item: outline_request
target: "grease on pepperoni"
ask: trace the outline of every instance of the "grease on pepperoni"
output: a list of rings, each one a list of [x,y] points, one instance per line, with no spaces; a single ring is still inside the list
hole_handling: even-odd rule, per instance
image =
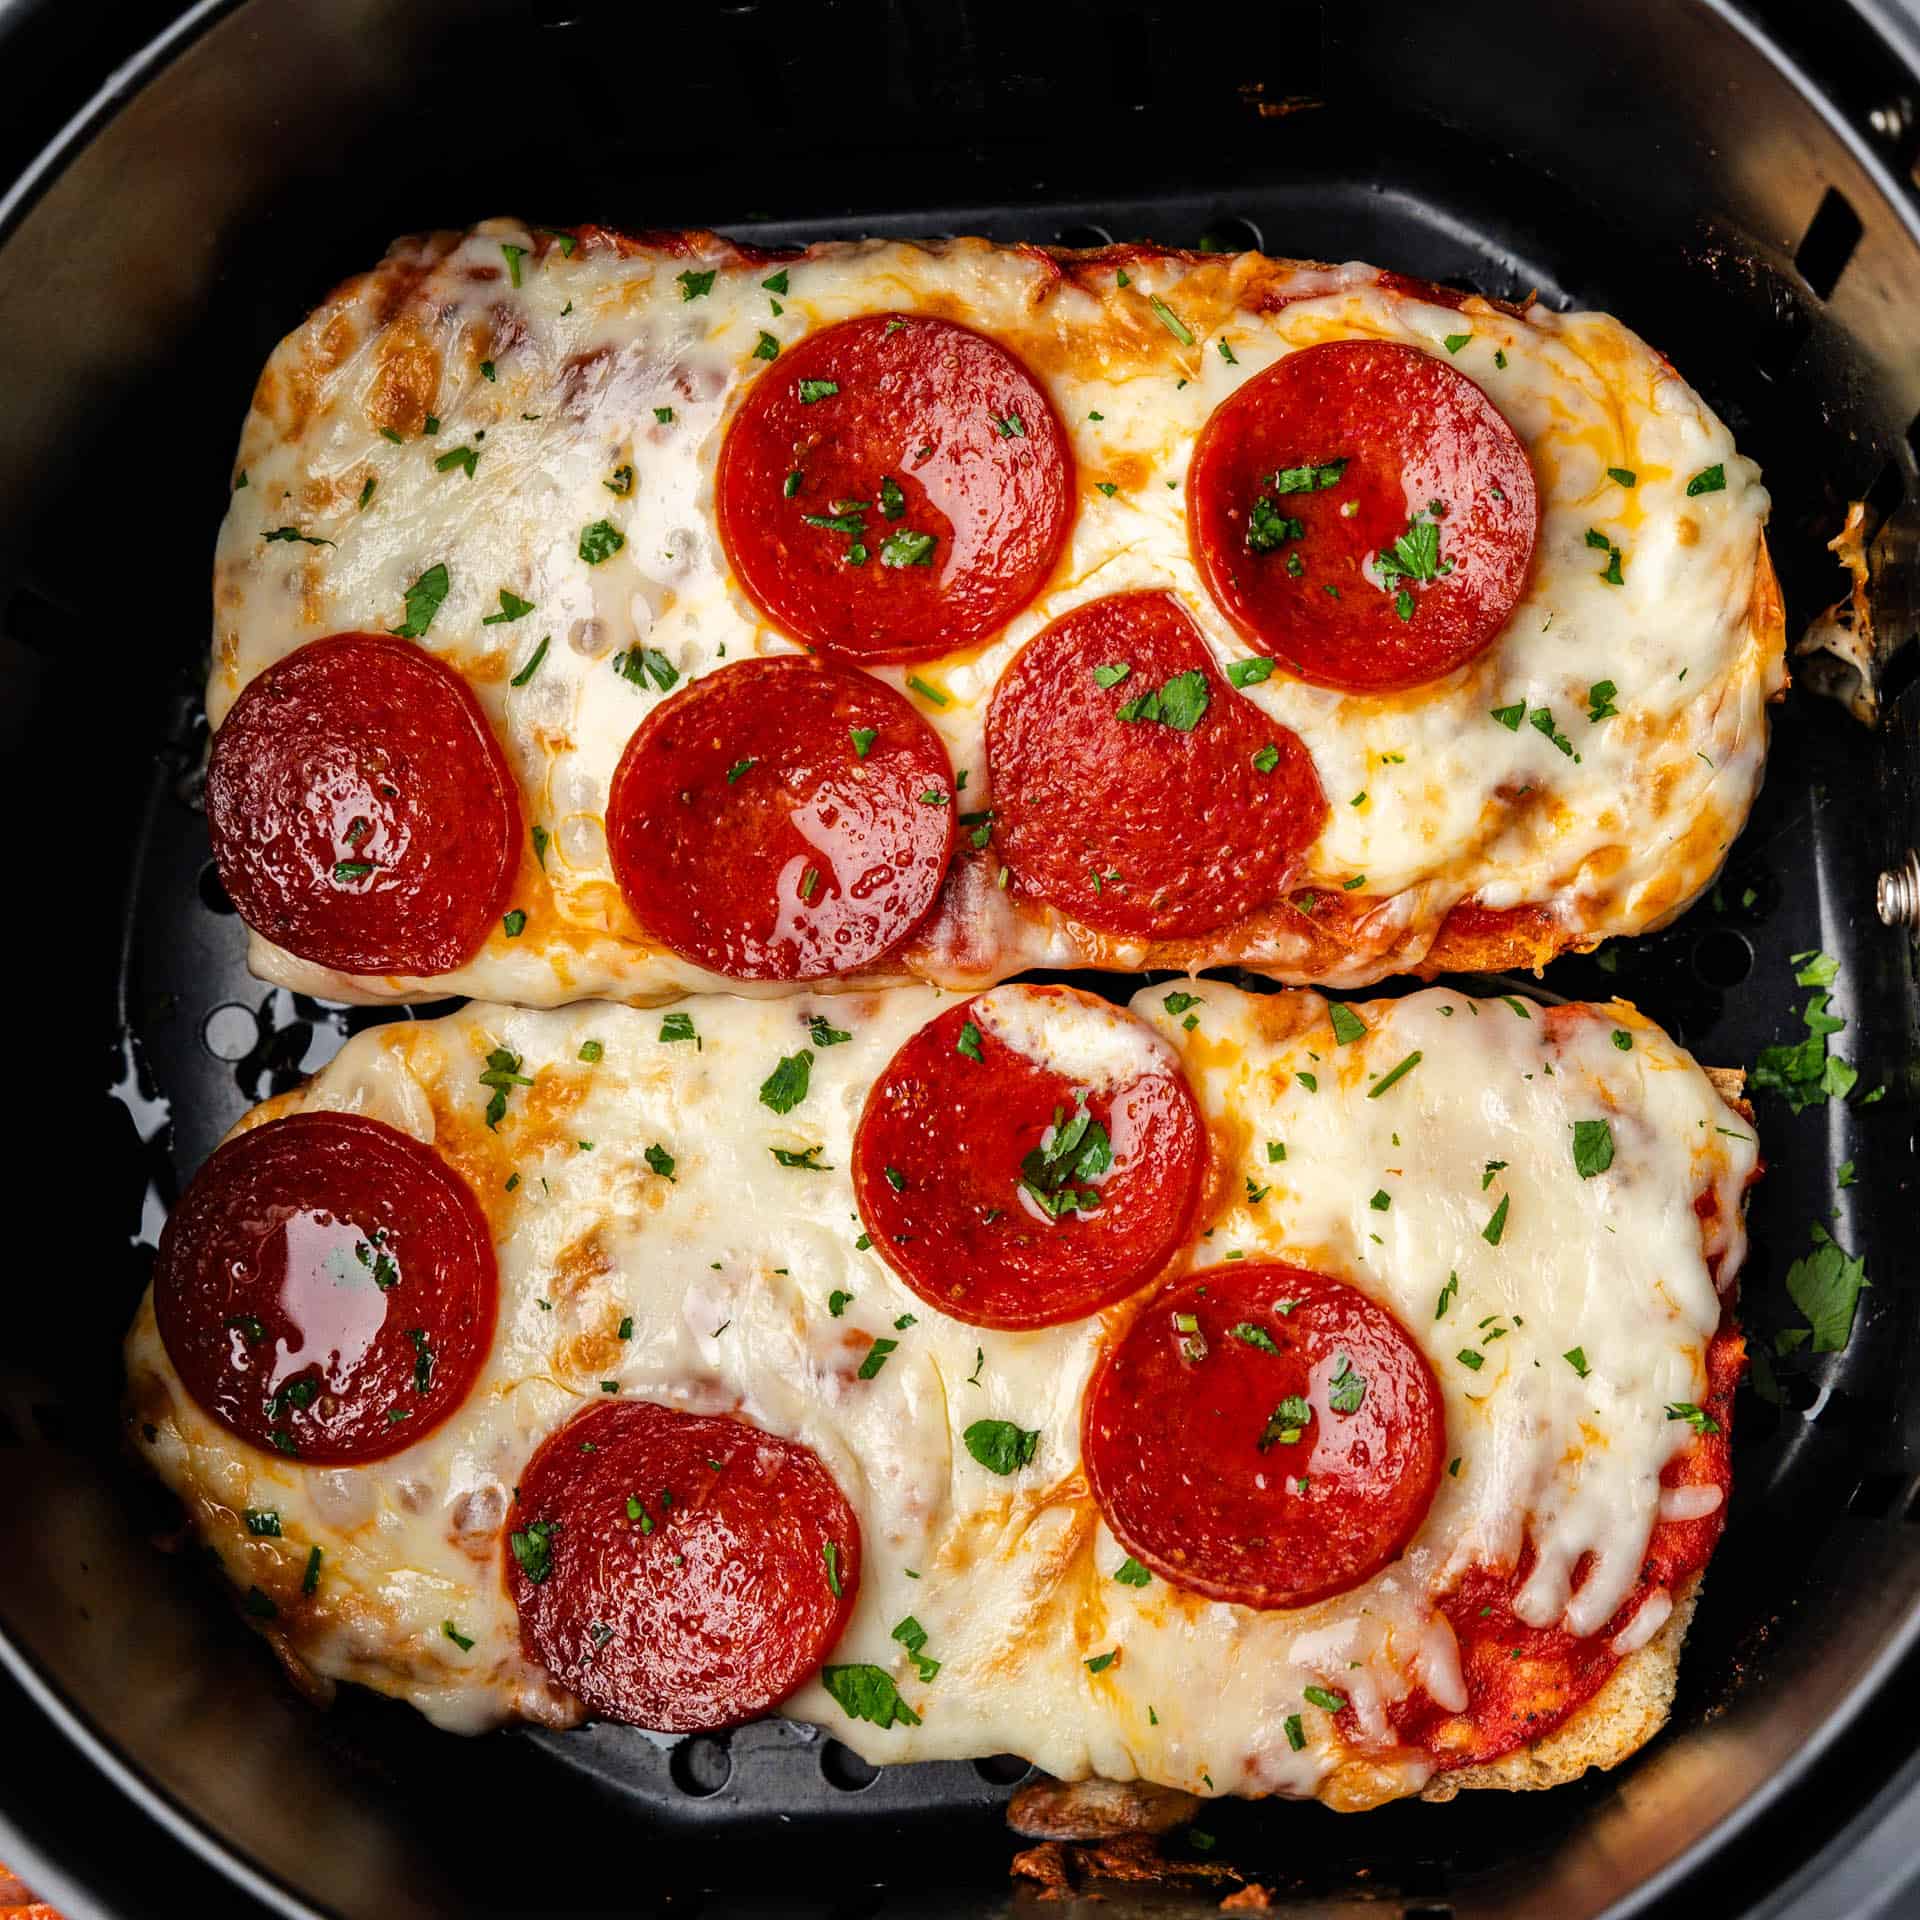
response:
[[[1209,1597],[1259,1608],[1296,1608],[1352,1589],[1398,1556],[1425,1520],[1446,1454],[1444,1408],[1431,1368],[1416,1343],[1388,1310],[1345,1282],[1303,1268],[1264,1263],[1213,1267],[1152,1299],[1098,1366],[1084,1404],[1083,1449],[1091,1490],[1116,1537],[1130,1554],[1174,1584]]]
[[[980,1326],[1031,1329],[1081,1318],[1134,1291],[1160,1271],[1186,1237],[1204,1173],[1205,1136],[1193,1096],[1165,1045],[1132,1016],[1071,988],[1016,986],[980,996],[928,1022],[898,1049],[868,1095],[854,1145],[854,1185],[861,1218],[876,1247],[921,1299],[957,1319]]]
[[[317,1464],[370,1462],[414,1444],[462,1404],[488,1355],[496,1318],[497,1268],[487,1221],[466,1182],[430,1148],[383,1122],[358,1114],[308,1111],[255,1127],[219,1147],[191,1183],[163,1230],[154,1278],[154,1306],[164,1347],[196,1404],[249,1444]]]
[[[628,904],[644,931],[683,957],[732,978],[794,981],[824,978],[870,967],[913,932],[934,906],[955,836],[955,789],[946,750],[935,733],[896,690],[857,670],[784,657],[740,662],[700,678],[652,711],[628,743],[612,782],[606,825],[613,868]]]
[[[1725,1524],[1731,1488],[1731,1429],[1734,1395],[1745,1366],[1745,1338],[1728,1322],[1717,1331],[1705,1355],[1709,1387],[1699,1405],[1719,1431],[1699,1434],[1661,1473],[1662,1487],[1716,1487],[1722,1496],[1709,1514],[1655,1523],[1639,1579],[1612,1618],[1592,1636],[1575,1636],[1558,1624],[1543,1628],[1526,1624],[1513,1607],[1533,1568],[1530,1543],[1513,1570],[1483,1566],[1470,1569],[1439,1603],[1457,1642],[1469,1704],[1463,1713],[1450,1713],[1420,1687],[1389,1708],[1389,1719],[1400,1741],[1427,1751],[1441,1771],[1493,1761],[1554,1732],[1602,1687],[1624,1658],[1614,1643],[1649,1603],[1670,1602],[1709,1562]],[[1585,1561],[1573,1570],[1576,1591],[1586,1575]]]
[[[387,634],[347,633],[308,643],[248,683],[215,735],[204,793],[219,877],[240,915],[254,931],[305,961],[351,973],[431,975],[452,970],[471,958],[501,916],[521,841],[519,796],[508,763],[470,689],[451,669],[415,645]]]
[[[741,583],[771,621],[809,645],[866,661],[925,659],[973,644],[1005,624],[1033,597],[1053,567],[1070,522],[1074,483],[1071,451],[1046,393],[1009,349],[953,321],[908,313],[866,315],[818,331],[783,351],[749,390],[726,435],[716,482],[721,539]]]
[[[1482,389],[1458,369],[1414,347],[1375,340],[1351,340],[1302,348],[1247,381],[1215,411],[1201,434],[1187,481],[1190,536],[1194,560],[1213,599],[1253,645],[1303,680],[1348,692],[1385,693],[1429,683],[1468,662],[1497,636],[1524,591],[1538,529],[1538,494],[1527,449]]]
[[[1326,820],[1327,807],[1311,758],[1297,736],[1265,714],[1220,675],[1196,626],[1171,594],[1141,590],[1096,600],[1058,619],[1024,648],[995,689],[986,725],[995,839],[1018,894],[1107,933],[1148,938],[1196,937],[1263,910],[1282,899]]]
[[[639,1400],[590,1407],[547,1437],[522,1474],[502,1544],[506,1578],[518,1612],[524,1650],[598,1715],[669,1733],[717,1729],[765,1714],[814,1673],[843,1632],[860,1590],[861,1540],[857,1518],[830,1472],[809,1448],[736,1419],[696,1415]]]

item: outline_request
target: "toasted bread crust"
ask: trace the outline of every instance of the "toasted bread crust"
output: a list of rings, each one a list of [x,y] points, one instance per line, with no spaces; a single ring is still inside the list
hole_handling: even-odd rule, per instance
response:
[[[1670,1713],[1684,1640],[1697,1600],[1701,1577],[1697,1575],[1675,1595],[1672,1613],[1652,1639],[1621,1662],[1597,1693],[1551,1734],[1498,1760],[1437,1775],[1420,1795],[1431,1803],[1451,1800],[1461,1791],[1490,1788],[1522,1791],[1545,1789],[1577,1779],[1591,1768],[1610,1769],[1635,1754],[1663,1727]]]

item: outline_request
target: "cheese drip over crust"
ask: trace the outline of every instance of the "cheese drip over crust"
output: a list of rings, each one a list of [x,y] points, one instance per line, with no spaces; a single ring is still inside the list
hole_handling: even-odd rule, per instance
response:
[[[1740,1202],[1758,1155],[1752,1132],[1685,1053],[1626,1005],[1554,1009],[1430,990],[1354,1008],[1366,1032],[1340,1042],[1318,995],[1255,996],[1208,980],[1173,1013],[1160,987],[1135,996],[1143,1043],[1177,1051],[1207,1121],[1214,1166],[1201,1231],[1170,1272],[1269,1258],[1325,1270],[1389,1307],[1428,1356],[1444,1394],[1450,1474],[1405,1554],[1357,1589],[1295,1612],[1262,1612],[1113,1578],[1125,1558],[1089,1497],[1080,1455],[1082,1394],[1103,1345],[1143,1309],[1152,1289],[1091,1320],[1029,1332],[978,1330],[928,1307],[863,1242],[847,1169],[866,1091],[905,1037],[951,1002],[928,989],[810,1001],[692,1000],[672,1016],[593,1004],[550,1013],[485,1006],[361,1033],[300,1092],[265,1104],[244,1125],[303,1109],[367,1113],[433,1145],[475,1188],[498,1245],[502,1307],[492,1353],[467,1402],[417,1445],[363,1469],[324,1469],[247,1447],[187,1398],[144,1301],[127,1341],[131,1434],[238,1588],[258,1587],[279,1609],[262,1628],[315,1677],[372,1685],[467,1733],[515,1720],[571,1725],[580,1707],[524,1658],[501,1563],[517,1478],[543,1436],[610,1392],[747,1418],[815,1449],[859,1515],[865,1550],[858,1607],[831,1661],[882,1666],[921,1720],[884,1729],[850,1719],[816,1682],[786,1704],[876,1762],[1017,1752],[1060,1777],[1141,1778],[1202,1793],[1334,1795],[1353,1805],[1356,1762],[1374,1800],[1420,1790],[1434,1763],[1393,1741],[1385,1710],[1417,1683],[1449,1708],[1465,1701],[1451,1634],[1432,1602],[1463,1569],[1537,1552],[1523,1616],[1592,1634],[1631,1586],[1662,1504],[1661,1471],[1693,1438],[1665,1407],[1705,1398],[1704,1355],[1744,1252]],[[962,1436],[983,1418],[1039,1434],[1030,1463],[1004,1478],[977,1462]],[[501,1047],[530,1079],[490,1131],[479,1076]],[[811,1053],[806,1097],[778,1115],[758,1095],[778,1061]],[[1585,1176],[1574,1160],[1575,1123],[1607,1120],[1612,1164]],[[893,1630],[911,1615],[940,1671],[923,1683]],[[1350,1734],[1304,1695],[1309,1686],[1353,1702]],[[275,1512],[279,1537],[251,1534],[246,1510]],[[898,1342],[870,1378],[859,1377],[878,1339]],[[1591,1553],[1592,1571],[1570,1596],[1569,1569]]]

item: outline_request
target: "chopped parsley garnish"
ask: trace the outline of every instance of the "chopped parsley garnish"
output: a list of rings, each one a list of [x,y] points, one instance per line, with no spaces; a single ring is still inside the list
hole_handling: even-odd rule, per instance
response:
[[[535,610],[535,603],[522,599],[504,587],[499,590],[499,612],[483,617],[482,625],[506,624],[519,619]]]
[[[1614,1159],[1614,1144],[1609,1121],[1602,1120],[1580,1120],[1573,1123],[1573,1156],[1576,1169],[1582,1179],[1591,1178],[1609,1169]]]
[[[1858,1081],[1858,1071],[1849,1061],[1828,1051],[1828,1036],[1845,1028],[1846,1022],[1829,1011],[1830,996],[1826,990],[1838,977],[1838,963],[1831,957],[1812,949],[1792,956],[1798,984],[1818,987],[1803,1010],[1802,1019],[1809,1032],[1804,1041],[1761,1048],[1752,1077],[1753,1087],[1784,1096],[1793,1114],[1832,1098],[1845,1098]]]
[[[1443,1318],[1458,1292],[1458,1273],[1450,1272],[1447,1280],[1439,1292],[1435,1315],[1436,1320]]]
[[[443,1620],[442,1629],[444,1637],[453,1643],[464,1652],[472,1649],[475,1643],[473,1639],[463,1634],[451,1618]]]
[[[513,676],[509,684],[516,689],[528,685],[543,662],[550,643],[550,635],[543,637],[521,670]]]
[[[1525,713],[1525,701],[1506,707],[1489,710],[1492,718],[1510,731],[1517,732]]]
[[[1606,470],[1608,477],[1624,488],[1633,489],[1637,484],[1637,475],[1635,471],[1619,467],[1608,467]]]
[[[1685,1420],[1699,1436],[1708,1436],[1721,1432],[1720,1423],[1696,1404],[1689,1402],[1675,1402],[1666,1405],[1665,1411],[1668,1421]]]
[[[825,379],[802,379],[797,384],[798,399],[803,404],[810,405],[838,394],[840,389],[837,382]]]
[[[900,1723],[916,1727],[921,1723],[920,1716],[901,1699],[894,1681],[882,1668],[869,1664],[823,1666],[819,1676],[825,1689],[851,1720],[865,1720],[884,1730]]]
[[[600,564],[620,551],[626,543],[625,538],[609,521],[603,519],[590,524],[582,530],[578,545],[578,558],[590,565]]]
[[[978,1062],[983,1060],[981,1031],[975,1023],[969,1021],[964,1023],[956,1042],[955,1050],[963,1056]]]
[[[813,1055],[810,1050],[803,1049],[795,1055],[783,1057],[763,1082],[759,1090],[760,1102],[779,1114],[787,1114],[807,1096]]]
[[[1034,1459],[1041,1435],[1037,1430],[1027,1430],[1008,1420],[984,1419],[973,1423],[964,1430],[963,1441],[970,1456],[987,1470],[1001,1476],[1009,1476]]]
[[[898,1348],[899,1342],[889,1339],[875,1338],[858,1370],[858,1379],[871,1380],[876,1377],[884,1365],[887,1358]]]
[[[1510,1196],[1504,1194],[1482,1232],[1482,1236],[1490,1245],[1497,1246],[1501,1243],[1509,1212]]]
[[[759,333],[752,357],[770,362],[777,358],[780,351],[780,343],[776,337],[762,328]]]
[[[533,1585],[543,1584],[551,1572],[553,1540],[560,1527],[558,1522],[543,1520],[531,1522],[525,1529],[511,1532],[509,1538],[510,1547],[523,1574]]]
[[[682,1012],[663,1015],[658,1037],[663,1042],[672,1044],[691,1040],[698,1043],[698,1037],[691,1015]]]
[[[836,1543],[829,1541],[822,1544],[822,1554],[826,1570],[827,1583],[831,1594],[836,1598],[842,1597],[843,1591],[838,1565],[838,1548]]]
[[[940,1671],[941,1663],[927,1656],[923,1651],[928,1637],[927,1632],[912,1615],[907,1615],[891,1631],[890,1637],[902,1645],[913,1664],[923,1684],[930,1684]]]
[[[808,1023],[810,1036],[814,1045],[821,1048],[848,1042],[852,1039],[851,1031],[834,1028],[824,1015],[815,1014],[809,1017]]]
[[[1426,583],[1437,579],[1452,571],[1452,562],[1441,558],[1439,550],[1440,528],[1437,520],[1422,512],[1413,516],[1404,532],[1396,538],[1391,548],[1375,553],[1375,567],[1383,582],[1390,584],[1398,578]]]
[[[276,1510],[263,1510],[247,1508],[243,1510],[243,1517],[249,1533],[257,1537],[282,1537],[281,1517]]]
[[[1120,662],[1095,666],[1091,671],[1095,684],[1103,690],[1109,689],[1126,679],[1132,671],[1130,663]]]
[[[1273,664],[1270,660],[1260,657],[1251,657],[1230,662],[1227,673],[1230,684],[1237,689],[1264,682],[1272,676]]]
[[[1334,1002],[1330,1008],[1330,1018],[1336,1042],[1340,1044],[1349,1044],[1364,1037],[1369,1032],[1364,1022],[1344,1003]]]
[[[1301,1439],[1312,1418],[1312,1408],[1303,1396],[1291,1395],[1284,1399],[1270,1414],[1256,1443],[1257,1451],[1267,1452],[1275,1445],[1294,1445]]]
[[[1577,1346],[1566,1351],[1562,1357],[1581,1379],[1587,1378],[1591,1370],[1582,1347]]]
[[[469,481],[475,477],[480,450],[473,446],[463,446],[444,453],[433,462],[437,472],[445,473],[458,469],[463,470]]]
[[[1070,1118],[1063,1117],[1063,1109],[1056,1107],[1050,1137],[1023,1156],[1021,1185],[1047,1216],[1056,1220],[1072,1210],[1090,1211],[1101,1202],[1098,1191],[1091,1183],[1112,1168],[1113,1154],[1110,1139],[1104,1127],[1094,1119],[1083,1101]]]
[[[521,1057],[504,1048],[492,1050],[487,1057],[487,1070],[479,1077],[480,1083],[492,1089],[485,1117],[489,1130],[496,1130],[505,1113],[510,1089],[517,1086],[532,1086],[535,1080],[520,1073]]]
[[[650,678],[660,693],[670,691],[681,675],[659,649],[647,647],[621,650],[613,656],[611,664],[615,672],[632,684],[644,688]]]
[[[1303,1689],[1304,1697],[1308,1703],[1330,1713],[1342,1712],[1348,1703],[1345,1697],[1335,1692],[1316,1686],[1309,1686]]]
[[[301,1582],[301,1593],[310,1596],[317,1591],[319,1576],[323,1560],[323,1551],[317,1544],[310,1548],[308,1558]]]
[[[1229,1336],[1259,1351],[1270,1354],[1278,1354],[1278,1347],[1266,1330],[1251,1322],[1241,1321],[1229,1329]]]
[[[1149,295],[1149,306],[1157,319],[1181,344],[1188,346],[1195,344],[1195,337],[1189,328],[1171,308],[1156,295]]]
[[[676,278],[680,288],[683,303],[709,295],[717,275],[717,270],[712,269],[700,271],[690,269],[681,272]]]
[[[1470,332],[1451,334],[1444,337],[1443,344],[1449,355],[1456,355],[1473,337]]]
[[[1418,1065],[1423,1057],[1421,1051],[1415,1049],[1379,1080],[1368,1092],[1368,1098],[1377,1098]]]
[[[524,909],[515,908],[508,911],[503,917],[502,922],[504,934],[508,938],[518,938],[524,932],[527,922],[527,915]]]
[[[1129,1554],[1112,1576],[1117,1583],[1141,1589],[1151,1583],[1152,1576],[1149,1570]]]
[[[1367,1378],[1354,1370],[1348,1357],[1341,1354],[1335,1374],[1328,1383],[1328,1405],[1334,1412],[1347,1413],[1357,1412],[1362,1403],[1367,1389]]]
[[[293,526],[288,525],[264,532],[261,537],[268,543],[280,542],[291,543],[297,542],[316,547],[336,545],[333,541],[320,537],[306,535]]]
[[[389,631],[396,637],[415,639],[425,636],[450,589],[450,577],[445,563],[439,563],[420,574],[405,591],[405,616],[401,625]]]
[[[643,1157],[650,1169],[658,1176],[677,1184],[675,1168],[677,1164],[675,1157],[657,1142],[646,1147]]]
[[[881,561],[883,566],[896,569],[914,566],[931,566],[937,539],[935,535],[902,528],[888,534],[881,546]]]
[[[1812,1333],[1811,1351],[1817,1354],[1844,1350],[1850,1339],[1860,1292],[1872,1284],[1865,1275],[1863,1258],[1851,1256],[1817,1222],[1812,1228],[1813,1251],[1792,1263],[1786,1275],[1786,1292],[1809,1323]]]
[[[1118,1657],[1118,1649],[1087,1658],[1083,1662],[1090,1674],[1099,1675],[1112,1666]]]
[[[1255,499],[1249,511],[1243,543],[1250,552],[1264,554],[1275,551],[1288,542],[1305,538],[1305,525],[1299,518],[1279,513],[1268,496],[1263,494]]]
[[[1117,716],[1122,722],[1156,722],[1182,732],[1192,732],[1209,707],[1209,696],[1203,671],[1192,668],[1171,678],[1159,688],[1139,695],[1118,707]]]
[[[1597,723],[1606,718],[1616,716],[1618,709],[1612,704],[1619,689],[1611,680],[1602,680],[1591,685],[1588,692],[1589,723]]]
[[[1687,498],[1725,490],[1726,483],[1723,463],[1716,463],[1699,471],[1690,478],[1686,487]]]
[[[850,738],[858,759],[865,760],[877,737],[877,729],[869,728],[849,728]]]
[[[602,483],[605,489],[620,497],[627,497],[633,492],[634,478],[634,470],[631,464],[622,464],[613,471],[611,477]]]

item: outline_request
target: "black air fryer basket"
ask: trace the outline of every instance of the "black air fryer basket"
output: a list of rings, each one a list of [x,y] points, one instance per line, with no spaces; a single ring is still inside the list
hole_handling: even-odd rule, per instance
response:
[[[826,1735],[776,1722],[671,1744],[619,1728],[462,1741],[351,1689],[325,1716],[299,1701],[191,1564],[151,1544],[173,1518],[118,1451],[119,1350],[167,1204],[245,1106],[315,1070],[359,1024],[408,1012],[337,1009],[253,982],[198,808],[210,547],[253,377],[276,338],[396,234],[499,213],[636,228],[703,224],[760,243],[951,232],[1084,245],[1125,238],[1374,263],[1487,294],[1612,309],[1672,358],[1764,467],[1792,632],[1845,589],[1827,540],[1866,501],[1882,725],[1870,731],[1802,684],[1778,712],[1768,785],[1713,894],[1662,934],[1556,962],[1530,992],[1634,999],[1706,1062],[1741,1065],[1801,1032],[1792,955],[1828,951],[1858,1090],[1796,1117],[1768,1095],[1743,1314],[1757,1347],[1796,1319],[1782,1281],[1817,1220],[1866,1261],[1872,1284],[1845,1352],[1780,1363],[1777,1401],[1742,1393],[1732,1517],[1687,1648],[1672,1729],[1627,1767],[1543,1795],[1478,1794],[1341,1818],[1312,1803],[1218,1803],[1216,1847],[1298,1917],[1913,1912],[1895,1889],[1920,1870],[1920,1368],[1913,1132],[1920,1040],[1913,938],[1875,915],[1876,883],[1920,843],[1915,543],[1920,524],[1920,31],[1887,0],[1452,0],[1444,7],[1389,0],[786,0],[250,0],[128,14],[66,0],[0,0],[0,364],[0,734],[10,775],[8,1267],[0,1348],[0,1852],[79,1919],[176,1911],[378,1916],[1003,1912],[1017,1759],[872,1770]],[[1106,1912],[1211,1911],[1214,1892],[1111,1888]]]

